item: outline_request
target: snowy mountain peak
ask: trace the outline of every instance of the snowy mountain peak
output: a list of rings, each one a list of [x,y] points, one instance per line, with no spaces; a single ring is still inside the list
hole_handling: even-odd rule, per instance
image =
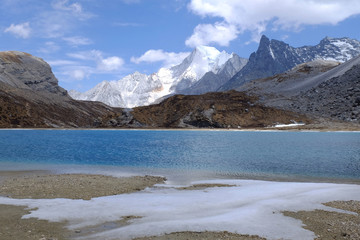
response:
[[[199,54],[203,56],[208,58],[209,59],[215,59],[220,55],[220,51],[214,47],[207,46],[203,46],[203,45],[195,48],[193,52],[197,54]]]
[[[70,94],[73,98],[81,100],[96,100],[101,101],[111,106],[122,107],[131,107],[149,105],[158,99],[170,94],[177,93],[192,86],[197,82],[208,72],[212,72],[216,74],[222,71],[228,61],[239,56],[233,54],[229,54],[224,51],[220,52],[217,48],[206,46],[198,46],[178,65],[168,68],[162,68],[157,72],[150,75],[143,74],[139,72],[135,72],[115,82],[103,82],[99,84],[92,89],[84,93],[78,93],[72,90]],[[237,65],[237,59],[232,61],[231,66]]]

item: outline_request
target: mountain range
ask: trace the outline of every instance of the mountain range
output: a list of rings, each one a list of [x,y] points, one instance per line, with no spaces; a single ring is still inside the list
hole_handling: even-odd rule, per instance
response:
[[[299,64],[304,63],[320,59],[336,61],[342,63],[360,55],[360,41],[348,38],[331,38],[327,37],[320,41],[319,45],[311,46],[307,46],[296,48],[289,45],[282,41],[274,40],[269,40],[266,36],[262,36],[257,51],[251,54],[247,65],[237,73],[226,83],[218,91],[224,91],[237,88],[246,82],[256,79],[268,77],[287,71]]]
[[[347,38],[331,38],[327,37],[320,41],[319,45],[295,48],[284,42],[276,40],[270,40],[266,36],[262,36],[257,51],[251,54],[249,60],[240,57],[234,53],[230,54],[219,51],[213,47],[200,46],[194,49],[192,53],[179,64],[170,68],[162,68],[157,72],[150,75],[142,74],[138,72],[127,76],[120,80],[109,82],[105,81],[100,83],[95,87],[84,93],[80,93],[73,90],[69,92],[70,96],[78,100],[100,101],[110,106],[117,107],[130,108],[138,106],[144,106],[159,102],[167,97],[177,94],[194,95],[217,91],[225,91],[238,88],[245,83],[252,80],[272,76],[286,71],[294,67],[299,64],[316,60],[330,60],[342,63],[351,59],[360,54],[360,42],[356,40]]]
[[[265,106],[256,102],[258,97],[249,97],[244,93],[234,91],[225,93],[211,93],[193,96],[176,95],[168,98],[159,104],[128,109],[114,108],[100,102],[88,101],[80,101],[72,99],[65,90],[58,85],[58,81],[52,72],[50,67],[44,60],[26,53],[13,51],[0,52],[0,128],[110,128],[187,128],[214,127],[218,128],[261,127],[272,125],[277,122],[288,123],[292,121],[310,122],[306,116],[289,111]]]
[[[118,82],[103,82],[93,95],[111,97],[100,93],[117,93],[118,99],[125,99],[133,104],[144,103],[148,104],[152,101],[160,101],[156,104],[129,108],[112,107],[98,101],[73,100],[65,89],[61,88],[49,65],[42,59],[26,53],[14,51],[0,52],[0,127],[14,128],[18,127],[43,128],[106,128],[270,128],[285,124],[302,124],[296,128],[309,129],[341,129],[356,130],[360,129],[360,56],[351,57],[358,54],[357,41],[346,38],[336,39],[326,38],[318,45],[314,47],[293,48],[281,42],[263,37],[257,52],[253,53],[248,62],[234,54],[228,54],[209,47],[198,47],[178,65],[150,75],[135,73],[126,77],[128,96],[111,86]],[[236,82],[234,90],[203,93],[218,88],[221,81],[228,83],[242,72],[245,77],[251,65],[266,77]],[[294,59],[295,53],[303,55],[303,61],[313,60],[308,62],[297,64]],[[281,52],[287,55],[289,62],[279,57]],[[274,43],[287,48],[275,50]],[[281,69],[291,68],[280,73],[269,75]]]
[[[210,73],[221,78],[229,79],[237,73],[248,62],[235,54],[229,54],[225,52],[221,52],[213,47],[199,46],[193,50],[191,54],[184,59],[180,64],[169,68],[162,68],[157,72],[150,75],[143,74],[136,72],[125,77],[117,81],[105,81],[100,83],[85,93],[80,93],[73,90],[68,93],[75,99],[80,100],[100,101],[110,106],[117,107],[130,108],[138,106],[142,106],[151,104],[161,98],[179,93],[186,93],[190,87],[192,89],[188,91],[195,91],[198,93],[203,93],[215,90],[222,85],[218,81],[208,85],[203,76]]]

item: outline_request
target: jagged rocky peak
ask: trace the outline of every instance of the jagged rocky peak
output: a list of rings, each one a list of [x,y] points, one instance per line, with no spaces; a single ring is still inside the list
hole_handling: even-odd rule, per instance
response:
[[[58,86],[58,81],[52,72],[51,67],[42,59],[31,55],[27,53],[15,51],[7,51],[5,52],[0,52],[0,81],[10,85],[11,86],[19,88],[28,89],[50,93],[53,93],[61,95],[67,95],[67,91],[64,89]]]
[[[295,48],[282,41],[275,40],[271,40],[265,36],[262,36],[257,51],[251,54],[248,64],[243,68],[231,79],[221,87],[220,86],[219,91],[224,91],[237,88],[249,81],[256,79],[269,77],[286,71],[301,63],[310,62],[318,59],[335,61],[340,62],[345,62],[359,55],[360,53],[360,43],[358,40],[346,38],[324,38],[318,45],[312,46],[307,46]]]

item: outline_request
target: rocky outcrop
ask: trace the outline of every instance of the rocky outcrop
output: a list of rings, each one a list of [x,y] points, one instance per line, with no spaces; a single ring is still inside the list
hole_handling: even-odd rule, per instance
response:
[[[153,128],[248,128],[267,127],[282,123],[287,124],[295,122],[299,122],[310,123],[309,119],[303,115],[294,113],[290,111],[281,110],[265,106],[257,102],[257,97],[251,97],[241,92],[232,91],[221,93],[209,93],[201,95],[176,95],[169,98],[158,104],[134,108],[127,117],[123,114],[113,115],[106,121],[113,123],[113,127],[125,127],[129,122],[133,126]]]
[[[49,65],[43,60],[39,58],[26,53],[14,51],[10,51],[6,52],[0,52],[0,81],[14,87],[24,89],[28,89],[36,91],[40,91],[48,93],[52,93],[60,95],[67,95],[67,91],[64,89],[58,86],[58,81],[53,74]]]
[[[121,112],[121,109],[114,109],[97,102],[82,102],[76,101],[69,97],[66,91],[58,85],[58,81],[53,74],[49,65],[41,59],[22,52],[0,52],[0,127],[5,128],[27,127],[34,128],[75,127],[96,127],[102,122],[102,118],[112,112]]]

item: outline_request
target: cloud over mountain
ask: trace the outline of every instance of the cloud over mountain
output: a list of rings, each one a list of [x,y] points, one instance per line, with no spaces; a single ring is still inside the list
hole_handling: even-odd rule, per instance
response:
[[[180,63],[185,57],[189,55],[189,52],[181,52],[177,53],[171,52],[165,52],[165,51],[161,49],[153,50],[155,49],[151,49],[147,51],[141,56],[139,57],[133,57],[131,58],[131,62],[138,64],[142,62],[149,62],[147,63],[156,62],[163,62],[164,67],[169,67]]]
[[[350,0],[345,2],[340,0],[323,0],[319,1],[305,0],[244,0],[240,1],[236,0],[225,0],[221,1],[211,0],[193,0],[187,5],[190,11],[204,18],[208,17],[212,18],[221,19],[212,24],[198,24],[192,35],[186,41],[187,45],[192,46],[199,41],[204,44],[215,43],[221,46],[228,45],[229,41],[235,39],[237,34],[240,34],[246,31],[252,32],[252,41],[259,41],[262,34],[267,28],[278,29],[283,29],[295,31],[306,25],[320,25],[329,24],[334,25],[352,16],[360,13],[360,2],[356,0]],[[225,34],[232,32],[234,35]],[[214,39],[213,35],[217,36]]]

